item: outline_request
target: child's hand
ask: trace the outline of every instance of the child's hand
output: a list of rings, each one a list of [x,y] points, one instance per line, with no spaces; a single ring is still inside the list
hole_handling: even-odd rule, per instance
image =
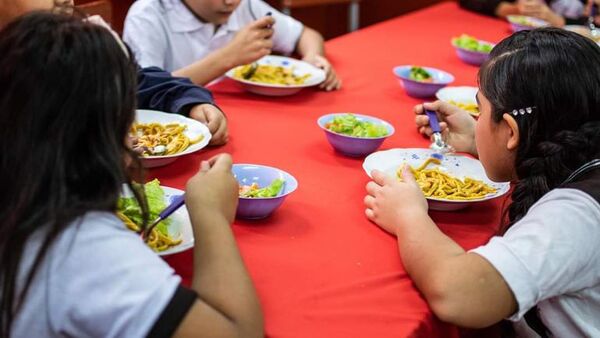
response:
[[[228,135],[227,120],[223,112],[215,106],[211,104],[200,104],[192,108],[189,115],[193,119],[206,124],[212,135],[209,145],[216,146],[225,144],[228,140]]]
[[[232,68],[241,65],[251,63],[265,56],[270,54],[273,46],[272,38],[273,32],[272,25],[276,22],[272,16],[266,16],[255,21],[242,29],[237,33],[232,41],[224,48],[227,52],[222,54],[229,58],[233,58],[231,64]]]
[[[187,182],[186,187],[186,205],[189,210],[193,220],[192,224],[205,227],[211,225],[206,220],[214,219],[215,216],[222,216],[225,220],[231,224],[235,218],[235,214],[238,202],[239,186],[231,171],[232,165],[232,160],[229,154],[222,154],[214,157],[207,161],[202,161],[200,171]],[[194,220],[197,216],[199,219]]]
[[[339,90],[342,84],[335,71],[329,62],[326,58],[322,56],[317,54],[308,55],[303,58],[303,60],[319,68],[324,70],[326,74],[326,79],[319,87],[328,91],[335,90]]]
[[[402,182],[379,171],[375,170],[371,173],[373,180],[366,185],[367,195],[364,199],[364,203],[366,207],[365,213],[368,219],[395,236],[397,228],[405,225],[412,220],[424,217],[428,217],[428,204],[420,188],[407,166],[402,171],[403,177],[403,182]]]
[[[561,27],[565,25],[565,21],[563,17],[553,12],[550,8],[544,1],[538,0],[519,0],[517,3],[518,8],[520,13],[523,15],[529,16],[544,20],[548,22],[552,25],[557,27]]]
[[[429,125],[429,119],[424,113],[424,107],[437,113],[443,138],[450,145],[458,152],[467,152],[477,157],[477,152],[475,144],[475,120],[465,111],[455,106],[443,101],[437,101],[432,103],[421,104],[414,107],[414,111],[417,115],[415,121],[419,132],[424,135],[431,137],[433,132]]]

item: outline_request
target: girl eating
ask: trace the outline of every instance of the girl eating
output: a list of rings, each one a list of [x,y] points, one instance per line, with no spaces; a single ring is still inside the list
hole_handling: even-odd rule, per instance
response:
[[[513,181],[514,186],[505,224],[500,234],[481,247],[466,251],[439,230],[428,214],[427,202],[410,173],[404,170],[403,183],[374,170],[373,181],[367,185],[366,216],[381,227],[396,236],[403,265],[436,314],[442,320],[466,327],[482,328],[508,318],[520,336],[548,336],[567,337],[600,335],[600,252],[600,129],[600,49],[593,41],[570,32],[549,28],[514,34],[497,45],[480,71],[478,101],[481,114],[477,123],[464,111],[441,102],[424,105],[428,109],[435,110],[440,118],[446,139],[456,150],[478,156],[489,178],[495,181]],[[428,118],[423,114],[424,106],[415,107],[417,125],[422,134],[431,135]]]

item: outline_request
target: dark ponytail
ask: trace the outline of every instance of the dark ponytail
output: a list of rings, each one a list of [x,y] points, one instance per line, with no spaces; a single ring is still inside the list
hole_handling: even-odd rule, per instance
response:
[[[518,179],[512,193],[512,202],[507,210],[508,221],[503,231],[522,218],[533,204],[549,191],[557,187],[575,170],[600,154],[600,47],[590,40],[571,32],[553,28],[545,28],[517,33],[504,40],[493,49],[489,60],[481,69],[479,79],[482,93],[491,103],[493,120],[498,123],[505,114],[517,109],[535,107],[531,114],[521,114],[515,116],[519,129],[520,140],[515,162]]]
[[[40,12],[25,15],[0,30],[0,176],[3,180],[0,198],[0,337],[9,337],[14,319],[26,297],[28,289],[48,250],[63,230],[89,211],[114,211],[123,183],[130,182],[130,176],[126,168],[127,157],[132,156],[126,144],[127,134],[134,117],[136,86],[136,67],[110,32],[103,28],[83,21],[77,17]],[[34,233],[41,233],[40,249],[33,253],[34,259],[31,267],[21,266],[28,241]],[[135,194],[143,200],[139,192]]]

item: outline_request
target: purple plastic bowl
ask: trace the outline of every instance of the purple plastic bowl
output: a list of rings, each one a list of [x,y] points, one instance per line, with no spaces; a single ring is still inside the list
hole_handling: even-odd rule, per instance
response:
[[[549,23],[541,19],[535,18],[534,17],[522,16],[517,15],[515,16],[508,16],[507,18],[511,26],[511,28],[513,32],[517,32],[525,30],[531,30],[536,28],[548,26],[550,24]],[[519,19],[519,17],[523,17],[533,24],[534,25],[524,25],[517,22],[515,21]]]
[[[479,66],[485,62],[489,57],[489,53],[474,51],[469,50],[465,49],[455,46],[456,52],[458,57],[464,62],[472,65]]]
[[[435,68],[427,67],[422,67],[433,76],[434,82],[421,82],[409,79],[410,69],[414,66],[408,65],[394,67],[393,71],[395,75],[399,80],[400,84],[406,91],[409,96],[417,98],[426,98],[433,97],[438,90],[446,86],[454,81],[454,77],[450,74],[444,71]]]
[[[387,128],[388,132],[386,136],[375,138],[363,138],[350,136],[336,133],[327,129],[325,125],[333,120],[334,117],[346,115],[349,113],[335,113],[333,114],[328,114],[320,117],[317,122],[320,127],[324,130],[327,139],[335,150],[347,156],[354,157],[363,157],[373,152],[378,149],[385,139],[394,134],[395,130],[391,124],[383,120],[369,116],[356,114],[352,114],[362,121],[381,124]]]
[[[250,185],[256,182],[261,188],[271,184],[273,180],[279,178],[285,181],[283,189],[278,196],[269,198],[248,198],[240,197],[238,207],[236,213],[236,217],[244,219],[262,219],[271,215],[283,202],[287,196],[297,189],[298,185],[297,181],[293,176],[286,172],[276,168],[267,166],[251,164],[234,164],[232,168],[233,173],[240,185]]]

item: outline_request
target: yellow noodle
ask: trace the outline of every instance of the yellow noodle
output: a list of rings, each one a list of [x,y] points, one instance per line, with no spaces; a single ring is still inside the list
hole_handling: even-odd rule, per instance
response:
[[[463,103],[452,100],[447,101],[453,105],[458,107],[466,111],[472,115],[477,116],[480,114],[478,106],[476,103]]]
[[[159,231],[158,231],[156,227],[151,230],[146,243],[150,248],[156,252],[164,251],[170,248],[181,244],[182,240],[181,238],[176,240],[171,238],[170,236],[166,236]],[[117,216],[121,219],[128,229],[137,232],[141,231],[140,227],[128,217],[121,212],[117,211]]]
[[[234,77],[238,79],[261,83],[285,85],[302,85],[312,75],[308,74],[300,76],[294,75],[292,67],[287,67],[267,65],[258,65],[258,67],[252,76],[247,79],[243,76],[249,71],[252,66],[249,65],[237,67],[234,71]]]
[[[151,152],[156,146],[165,146],[165,151],[159,156],[166,155],[173,155],[184,151],[191,145],[199,142],[205,137],[201,134],[196,140],[190,140],[185,134],[187,126],[175,123],[163,125],[158,123],[154,123],[142,124],[134,123],[131,128],[131,135],[136,138],[134,149],[139,147],[147,149],[141,154],[146,157],[159,155]]]
[[[409,167],[418,184],[426,197],[451,200],[470,200],[482,198],[491,193],[495,193],[496,189],[488,185],[481,181],[467,177],[463,180],[453,177],[446,173],[440,171],[439,167],[428,169],[426,168],[432,163],[438,165],[441,163],[438,159],[430,158],[425,161],[416,169]],[[402,167],[397,171],[397,175],[401,180],[402,174]]]

